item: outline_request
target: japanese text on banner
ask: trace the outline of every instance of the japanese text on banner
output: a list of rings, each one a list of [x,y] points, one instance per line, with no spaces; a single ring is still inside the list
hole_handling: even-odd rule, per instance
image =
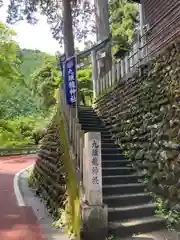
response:
[[[74,73],[72,70],[73,69],[68,69],[68,84],[69,88],[70,98],[71,103],[75,103],[76,101],[76,87]]]
[[[65,81],[66,95],[67,103],[70,104],[74,104],[76,101],[76,92],[77,88],[76,77],[76,64],[75,57],[73,57],[71,58],[66,60],[65,65]]]

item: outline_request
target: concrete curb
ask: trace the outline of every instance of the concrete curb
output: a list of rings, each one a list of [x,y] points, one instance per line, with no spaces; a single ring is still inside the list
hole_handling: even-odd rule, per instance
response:
[[[29,166],[23,169],[17,173],[15,175],[13,183],[14,190],[14,194],[15,193],[18,206],[28,206],[25,203],[24,199],[21,192],[19,185],[19,180],[20,176],[23,172],[28,170],[28,169],[33,167],[34,165],[34,163]]]
[[[36,222],[40,227],[44,236],[44,240],[69,240],[68,236],[63,228],[57,229],[53,228],[52,224],[54,220],[53,219],[51,215],[49,214],[47,209],[43,202],[37,195],[36,197],[35,191],[28,187],[28,174],[27,170],[32,167],[33,167],[33,164],[28,167],[22,170],[18,173],[17,173],[14,181],[16,182],[15,185],[19,187],[17,188],[20,190],[14,190],[18,192],[17,193],[16,195],[18,204],[20,206],[24,206],[25,208],[30,207],[34,213],[34,215],[36,218]]]

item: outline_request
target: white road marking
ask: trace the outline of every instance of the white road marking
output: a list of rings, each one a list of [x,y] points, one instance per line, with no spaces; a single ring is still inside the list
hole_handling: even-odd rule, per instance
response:
[[[27,171],[28,169],[33,167],[34,165],[34,163],[29,166],[23,169],[17,173],[15,175],[13,184],[14,190],[14,192],[16,196],[18,206],[26,206],[25,201],[24,203],[24,199],[20,190],[19,183],[19,178],[22,172]]]

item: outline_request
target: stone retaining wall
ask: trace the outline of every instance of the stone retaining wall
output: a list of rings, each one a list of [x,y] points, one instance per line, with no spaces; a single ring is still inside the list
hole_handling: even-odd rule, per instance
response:
[[[36,192],[44,201],[49,211],[54,217],[55,219],[60,217],[61,208],[64,208],[64,202],[66,198],[65,192],[66,190],[65,182],[64,159],[64,153],[63,149],[61,145],[59,136],[60,136],[59,128],[54,119],[49,126],[45,135],[37,152],[38,158],[37,156],[37,161],[33,173],[33,178],[35,182]]]
[[[180,44],[174,44],[162,54],[152,61],[149,65],[149,70],[140,77],[136,77],[118,85],[115,89],[105,95],[96,102],[95,106],[98,113],[102,117],[113,134],[115,138],[122,148],[127,150],[128,157],[133,160],[134,166],[140,170],[144,169],[148,182],[148,186],[149,190],[164,198],[165,207],[174,207],[180,200],[180,115]]]

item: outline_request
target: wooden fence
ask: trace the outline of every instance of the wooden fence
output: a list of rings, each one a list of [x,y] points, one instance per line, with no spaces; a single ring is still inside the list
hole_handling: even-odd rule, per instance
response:
[[[111,71],[108,72],[102,79],[98,79],[97,82],[97,96],[104,92],[106,90],[114,86],[116,82],[118,82],[129,75],[131,76],[131,74],[138,70],[140,65],[143,62],[141,61],[146,61],[146,59],[148,55],[146,46],[143,47],[142,39],[140,37],[139,40],[133,44],[133,45],[130,52],[128,52],[126,56],[118,62],[114,64],[113,65]]]

